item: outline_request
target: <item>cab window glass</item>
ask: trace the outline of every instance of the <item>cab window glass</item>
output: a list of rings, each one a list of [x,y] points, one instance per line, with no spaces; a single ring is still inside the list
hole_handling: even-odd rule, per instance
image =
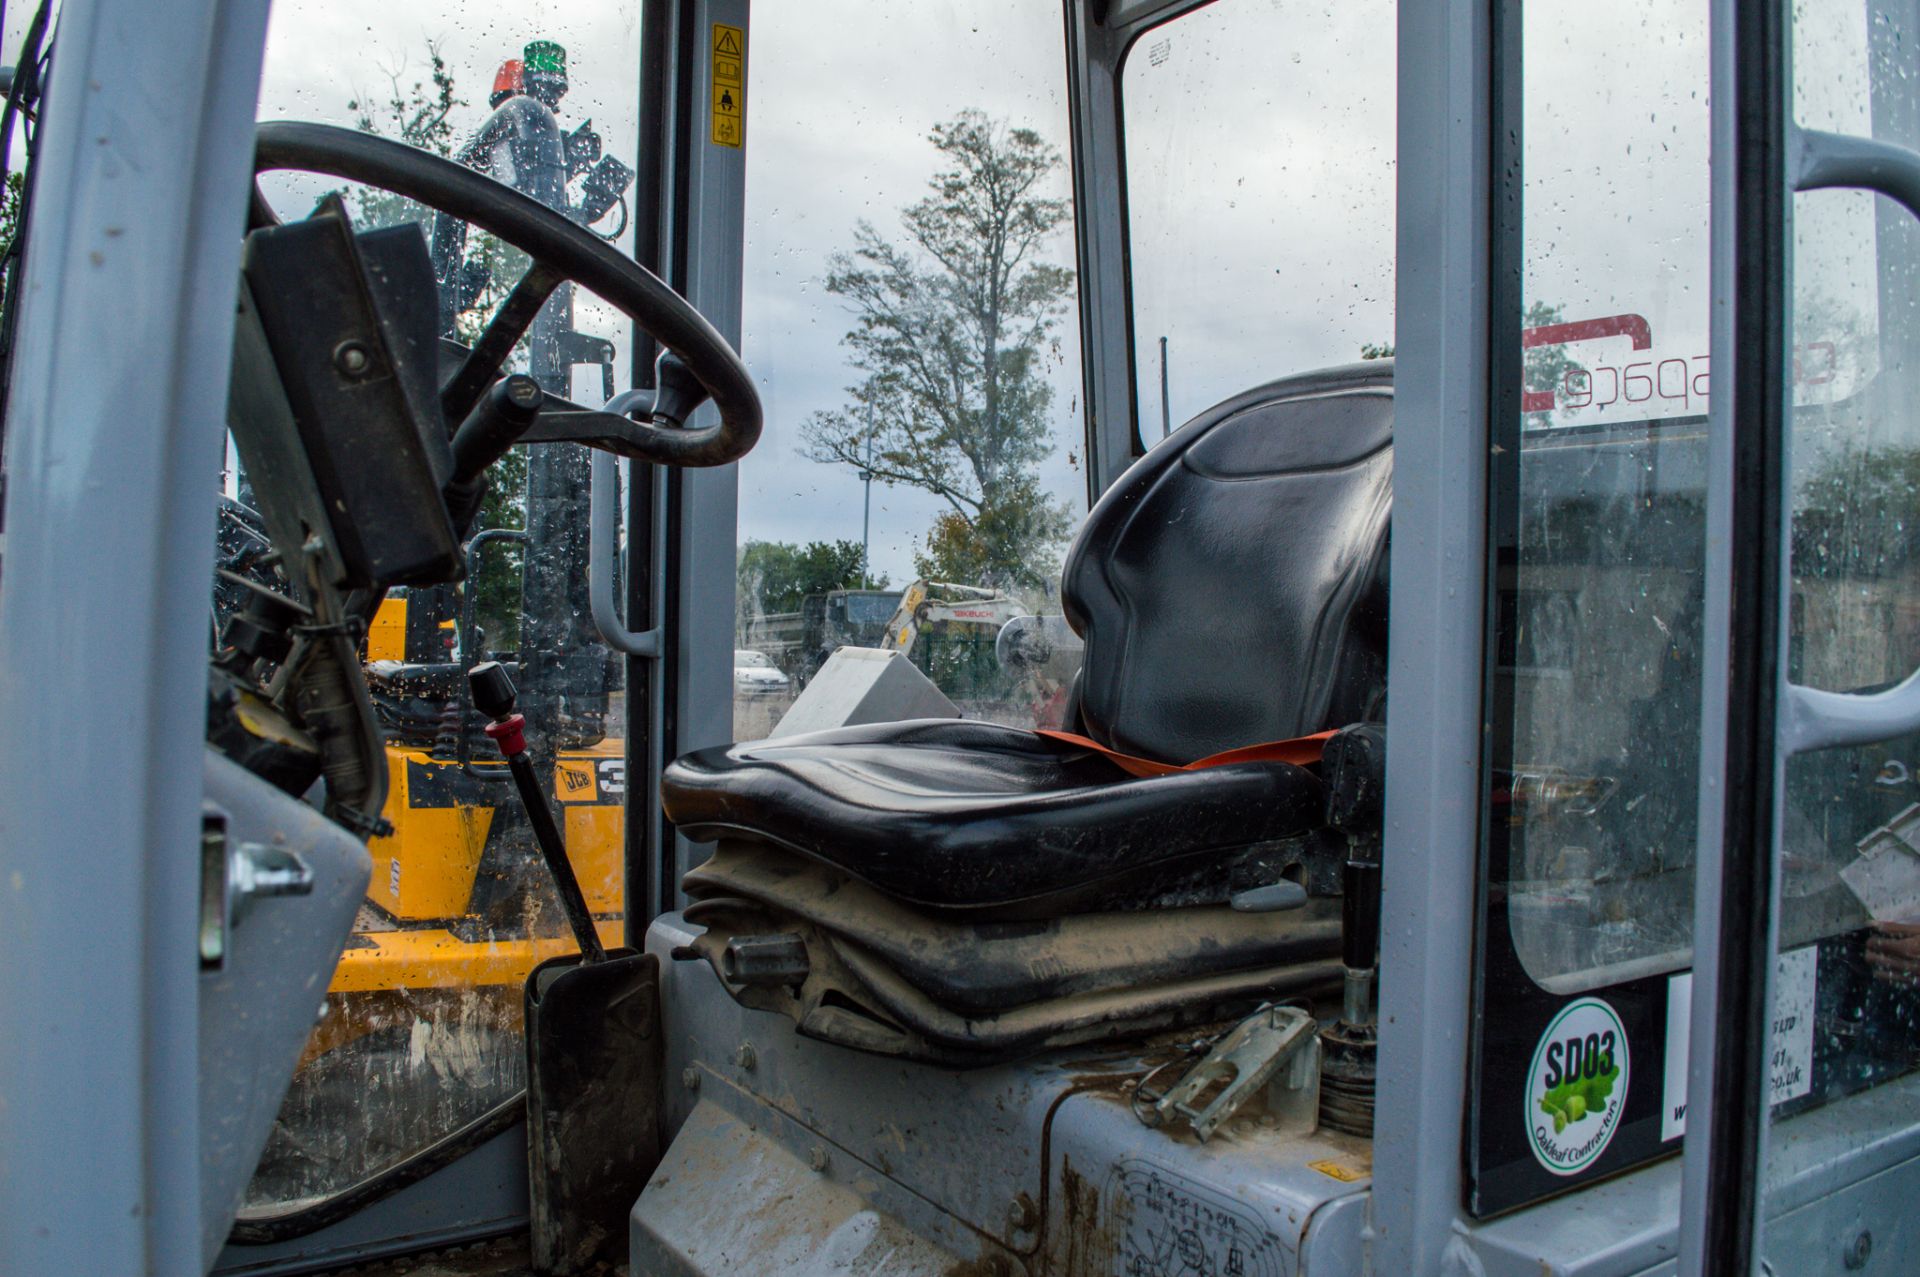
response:
[[[1871,693],[1899,684],[1920,665],[1920,431],[1911,408],[1920,386],[1920,316],[1913,301],[1920,272],[1920,231],[1911,214],[1883,197],[1860,191],[1816,191],[1793,196],[1790,337],[1792,352],[1790,599],[1787,660],[1792,681],[1832,691]],[[1779,939],[1771,1048],[1764,1061],[1776,1130],[1769,1144],[1769,1178],[1777,1183],[1817,1157],[1792,1113],[1908,1073],[1920,1059],[1920,742],[1913,734],[1872,745],[1800,755],[1789,761],[1782,804]],[[1817,0],[1794,7],[1792,28],[1793,116],[1804,127],[1920,146],[1920,100],[1912,83],[1913,16],[1849,0]]]
[[[834,3],[756,8],[749,84],[743,353],[764,399],[768,424],[759,446],[740,463],[737,650],[764,654],[781,677],[735,662],[735,736],[766,737],[841,646],[899,650],[967,716],[1026,726],[1056,726],[1079,648],[1059,623],[1058,577],[1068,538],[1087,508],[1062,25],[1058,9],[1017,3],[856,4]],[[1017,617],[1049,618],[1061,642],[1008,655],[1000,630]],[[859,31],[858,40],[823,40],[822,31]]]
[[[1637,0],[1626,5],[1530,4],[1522,11],[1522,249],[1519,413],[1495,429],[1496,584],[1491,862],[1496,904],[1504,902],[1513,947],[1528,976],[1558,994],[1686,964],[1692,920],[1699,736],[1705,433],[1708,396],[1708,143],[1706,9],[1685,0]],[[1628,48],[1632,59],[1599,56],[1595,51]]]
[[[524,1086],[523,980],[535,963],[576,949],[520,806],[464,690],[466,670],[479,659],[500,659],[513,674],[577,875],[608,944],[622,935],[624,751],[619,665],[593,634],[580,584],[586,553],[587,451],[572,443],[517,447],[490,470],[488,494],[466,545],[464,584],[392,589],[370,623],[360,651],[388,767],[387,833],[371,838],[373,881],[248,1196],[243,1220],[276,1217],[367,1180],[516,1099]],[[637,124],[638,4],[624,1],[542,16],[506,6],[482,16],[470,5],[352,2],[277,4],[272,11],[258,113],[260,119],[313,121],[369,132],[465,163],[544,202],[631,252],[631,171]],[[446,340],[470,345],[526,270],[525,254],[395,195],[308,173],[270,173],[260,187],[280,220],[295,221],[335,194],[357,233],[416,226],[439,286],[421,302],[443,319]],[[585,290],[561,287],[508,362],[551,395],[596,408],[627,382],[631,324]],[[231,449],[222,520],[222,565],[272,581],[276,567],[258,554],[260,514],[250,478]]]
[[[1282,375],[1393,353],[1395,108],[1394,5],[1386,0],[1310,8],[1289,0],[1236,0],[1208,6],[1145,32],[1129,49],[1122,74],[1133,353],[1139,439],[1150,446],[1202,409]]]

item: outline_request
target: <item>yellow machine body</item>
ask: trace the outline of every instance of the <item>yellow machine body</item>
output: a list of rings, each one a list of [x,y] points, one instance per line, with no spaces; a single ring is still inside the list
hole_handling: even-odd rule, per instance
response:
[[[329,985],[329,994],[350,995],[406,990],[518,987],[534,964],[577,947],[563,929],[544,926],[487,927],[475,914],[476,883],[491,852],[494,871],[535,858],[531,845],[489,847],[498,810],[519,801],[511,784],[483,782],[466,773],[458,761],[415,746],[388,743],[389,788],[383,813],[393,832],[369,842],[374,868],[359,926]],[[556,759],[552,794],[569,858],[606,944],[621,945],[623,936],[625,751],[623,741],[607,739],[585,748],[562,751]],[[369,627],[365,649],[368,662],[441,658],[441,632],[453,633],[453,622],[410,613],[410,597],[399,591],[385,599]],[[474,766],[499,767],[488,746]]]
[[[404,988],[466,988],[489,985],[518,985],[534,964],[577,947],[566,935],[463,939],[452,927],[467,913],[495,814],[495,805],[460,801],[458,796],[473,789],[455,761],[436,758],[425,751],[388,746],[390,785],[385,814],[394,832],[369,843],[375,866],[368,897],[373,920],[358,929],[328,988],[334,994]],[[621,741],[603,740],[590,748],[561,753],[556,764],[554,795],[570,860],[606,943],[622,944],[624,747]],[[486,786],[485,796],[502,802],[517,802],[510,786]]]

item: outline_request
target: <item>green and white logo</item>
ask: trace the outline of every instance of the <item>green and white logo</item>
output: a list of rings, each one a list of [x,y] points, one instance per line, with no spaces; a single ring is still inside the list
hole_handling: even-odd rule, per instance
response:
[[[1620,1123],[1629,1087],[1629,1048],[1623,1024],[1609,1004],[1597,998],[1581,998],[1562,1009],[1544,1032],[1533,1056],[1526,1093],[1526,1117],[1532,1150],[1542,1165],[1556,1175],[1573,1175],[1593,1163],[1608,1146]]]

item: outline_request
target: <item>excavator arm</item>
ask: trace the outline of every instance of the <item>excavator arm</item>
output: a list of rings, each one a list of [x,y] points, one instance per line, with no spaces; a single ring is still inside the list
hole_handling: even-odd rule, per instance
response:
[[[1027,610],[1003,591],[919,579],[907,587],[879,645],[884,650],[897,651],[909,657],[922,629],[931,624],[950,622],[991,626],[995,634],[1009,619],[1027,614]]]

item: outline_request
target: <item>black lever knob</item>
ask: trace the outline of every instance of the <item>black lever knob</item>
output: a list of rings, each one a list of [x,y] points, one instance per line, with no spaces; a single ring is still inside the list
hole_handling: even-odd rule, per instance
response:
[[[652,408],[653,416],[681,427],[707,397],[706,391],[680,357],[670,350],[663,349],[655,365],[656,390]]]
[[[504,667],[498,661],[486,661],[474,665],[468,674],[473,704],[492,720],[499,721],[513,715],[518,692]]]
[[[453,463],[451,481],[456,484],[471,483],[504,454],[530,429],[544,405],[545,395],[538,382],[523,374],[511,374],[499,380],[485,393],[453,435],[450,445]]]

